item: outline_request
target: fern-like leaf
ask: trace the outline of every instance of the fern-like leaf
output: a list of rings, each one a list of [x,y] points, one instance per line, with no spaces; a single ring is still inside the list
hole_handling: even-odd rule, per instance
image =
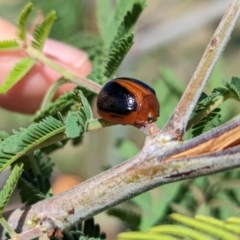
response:
[[[78,100],[82,105],[83,108],[82,109],[84,110],[84,114],[85,114],[87,119],[92,119],[93,117],[93,116],[92,112],[91,107],[87,99],[84,95],[83,92],[76,89],[75,88],[74,93],[75,93]]]
[[[4,131],[0,131],[0,141],[2,141],[10,136],[8,133]]]
[[[138,0],[136,1],[135,1],[131,9],[127,10],[123,22],[123,26],[125,30],[126,33],[130,32],[135,24],[140,15],[144,9],[146,5],[146,4],[145,0]],[[119,4],[124,4],[121,2],[119,1]]]
[[[215,127],[220,124],[221,120],[220,122],[221,115],[218,113],[222,110],[219,108],[217,108],[215,109],[200,121],[193,126],[192,129],[192,136],[195,137],[214,128]]]
[[[21,175],[23,169],[23,165],[21,162],[20,164],[16,164],[11,172],[10,176],[8,178],[6,183],[3,188],[3,189],[0,193],[0,214],[3,212],[4,208],[6,205],[8,201],[12,194],[13,190],[14,190],[17,183]]]
[[[26,205],[30,205],[42,200],[46,198],[45,197],[44,194],[40,191],[39,191],[37,187],[33,186],[34,185],[27,181],[22,178],[19,181],[17,188],[19,189],[19,191],[21,198],[22,203],[25,203]]]
[[[13,50],[20,49],[20,47],[17,41],[15,40],[2,40],[4,41],[0,41],[0,51],[8,51]]]
[[[172,214],[171,217],[174,220],[187,226],[206,233],[206,234],[210,234],[215,237],[217,238],[228,239],[238,239],[238,238],[234,233],[230,233],[226,227],[224,227],[224,221],[219,220],[213,221],[213,218],[209,217],[204,217],[205,221],[199,220],[202,218],[199,216],[197,216],[194,218],[189,217],[178,214]],[[220,227],[219,226],[219,222],[221,222],[222,223]],[[218,224],[215,223],[218,222]]]
[[[92,118],[92,115],[91,108],[87,100],[80,90],[75,89],[75,93],[80,102],[81,106],[79,106],[79,104],[76,105],[77,111],[75,112],[70,112],[67,117],[66,122],[66,134],[68,138],[75,138],[80,136],[83,135],[86,129],[86,124],[87,120]],[[80,107],[80,111],[78,108]]]
[[[49,157],[44,157],[42,156],[42,152],[40,150],[36,150],[34,153],[34,156],[36,160],[37,166],[38,164],[39,171],[44,179],[50,179],[53,170],[54,164]]]
[[[52,27],[53,23],[56,18],[56,12],[54,11],[52,11],[44,20],[42,23],[37,26],[33,33],[34,41],[33,39],[32,46],[37,49],[41,51],[42,50],[47,37]]]
[[[21,40],[25,43],[26,43],[27,35],[27,19],[32,10],[33,6],[32,3],[28,3],[25,7],[20,14],[18,21],[18,30],[17,35],[20,40]]]
[[[41,111],[37,112],[36,116],[34,116],[33,120],[34,122],[38,122],[46,117],[50,115],[53,116],[57,116],[57,113],[60,112],[63,114],[67,111],[69,110],[70,106],[74,105],[75,102],[76,104],[76,100],[74,98],[75,94],[72,92],[68,92],[62,95],[53,102],[49,103],[46,108]]]
[[[40,150],[36,150],[31,158],[26,156],[20,160],[23,160],[25,167],[17,186],[21,197],[22,203],[25,203],[26,205],[30,205],[49,197],[53,195],[49,191],[51,187],[50,179],[53,169],[54,163],[48,158],[42,156],[42,152]]]
[[[66,120],[66,134],[68,138],[75,138],[83,134],[84,130],[85,122],[83,121],[82,123],[81,119],[82,120],[80,116],[79,116],[77,112],[73,112],[75,113],[69,113]],[[80,122],[81,120],[82,124]]]
[[[52,117],[49,117],[38,123],[31,124],[28,128],[21,128],[20,131],[14,131],[14,134],[3,140],[0,144],[0,172],[4,170],[5,168],[9,166],[19,158],[29,152],[34,150],[34,149],[39,147],[42,142],[46,143],[47,140],[56,135],[64,132],[65,127],[62,122]]]
[[[130,30],[134,25],[136,21],[143,9],[145,5],[145,0],[138,0],[130,1],[126,0],[116,1],[116,6],[114,14],[114,16],[108,16],[109,20],[105,20],[105,24],[101,24],[104,26],[99,26],[100,30],[103,29],[103,31],[100,31],[103,39],[106,50],[109,50],[111,45],[113,44],[114,40],[116,37],[118,35],[117,41],[121,38],[130,33]],[[119,34],[120,27],[121,29],[121,37]],[[101,6],[97,9],[101,10]],[[106,10],[104,13],[106,18]],[[105,34],[106,29],[107,30],[109,31]]]
[[[236,77],[234,77],[230,80],[232,81],[230,82],[223,80],[223,83],[227,89],[231,92],[233,96],[236,100],[240,101],[240,78]]]
[[[105,70],[104,75],[109,78],[113,76],[115,72],[123,60],[129,50],[133,44],[133,40],[134,36],[133,34],[130,34],[120,40],[117,46],[113,49],[109,55],[109,59],[105,67]]]
[[[209,96],[204,93],[202,93],[202,94],[197,105],[192,119],[198,115],[204,113],[204,117],[199,121],[193,125],[192,130],[193,128],[192,134],[193,138],[219,125],[221,116],[219,112],[221,112],[219,108],[212,109],[211,106],[213,104],[221,97],[227,94],[228,90],[224,88],[217,88],[213,90],[213,91]]]
[[[131,1],[124,0],[122,1],[118,1],[117,3],[115,15],[115,20],[117,23],[118,28],[115,27],[117,26],[112,26],[114,29],[116,35],[114,35],[115,37],[111,44],[110,50],[111,49],[113,49],[119,39],[123,38],[125,35],[130,33],[137,20],[139,17],[145,6],[145,0],[141,0]]]
[[[218,97],[223,95],[228,91],[224,88],[222,88],[218,87],[220,88],[215,88],[210,95],[206,95],[205,93],[201,93],[203,94],[201,95],[198,103],[197,108],[198,109],[208,106],[215,102],[218,98]]]
[[[179,225],[174,224],[170,225],[161,225],[150,228],[147,232],[130,232],[120,233],[117,238],[119,240],[132,240],[138,239],[145,240],[154,239],[158,240],[163,239],[177,239],[202,240],[209,240],[216,239],[223,240],[228,239],[235,240],[239,239],[240,233],[239,229],[240,221],[233,220],[233,222],[231,217],[225,222],[211,217],[201,216],[195,216],[195,218],[189,217],[175,213],[171,215],[172,219],[183,225]]]
[[[12,70],[10,72],[7,78],[4,83],[0,86],[0,94],[5,93],[10,89],[27,74],[35,64],[35,60],[34,60],[30,58],[26,57],[16,64]]]

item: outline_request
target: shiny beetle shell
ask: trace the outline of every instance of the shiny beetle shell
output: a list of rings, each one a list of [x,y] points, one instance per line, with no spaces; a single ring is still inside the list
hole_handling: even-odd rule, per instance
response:
[[[151,87],[144,83],[138,80],[131,78],[122,78],[117,78],[110,81],[105,84],[99,94],[97,100],[97,110],[99,115],[103,118],[107,120],[115,123],[133,125],[144,125],[156,121],[159,115],[160,105],[156,96],[155,91]]]

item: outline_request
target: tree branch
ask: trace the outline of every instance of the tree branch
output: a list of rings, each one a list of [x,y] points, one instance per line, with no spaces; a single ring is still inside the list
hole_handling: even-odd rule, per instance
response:
[[[240,116],[232,121],[222,126],[200,136],[192,140],[187,141],[182,144],[178,142],[160,143],[158,138],[147,141],[143,149],[136,157],[94,177],[67,191],[51,198],[37,203],[27,208],[19,209],[12,212],[8,220],[10,226],[18,232],[27,231],[29,221],[36,224],[32,226],[46,230],[48,232],[58,232],[67,227],[81,220],[84,220],[98,213],[119,203],[127,200],[141,193],[163,184],[213,173],[240,166],[240,147],[230,147],[236,142],[231,132],[239,132],[240,126]],[[219,151],[222,148],[211,149],[212,144],[211,140],[217,141],[222,139],[224,133],[230,133],[230,137],[234,140],[228,146],[224,145],[225,150]],[[210,152],[201,155],[197,152],[188,152],[194,148],[199,149],[198,147],[207,143],[209,141]]]
[[[234,27],[239,17],[240,9],[240,0],[233,0],[229,7],[225,13],[208,46],[204,53],[202,58],[191,80],[180,101],[174,111],[170,119],[164,127],[162,132],[168,133],[172,139],[182,139],[183,135],[185,132],[188,121],[191,114],[210,75],[217,61],[224,49],[226,45],[229,40]]]

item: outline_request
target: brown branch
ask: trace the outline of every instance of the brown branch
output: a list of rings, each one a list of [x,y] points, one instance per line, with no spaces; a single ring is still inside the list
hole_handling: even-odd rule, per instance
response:
[[[188,150],[201,145],[211,140],[215,141],[225,133],[229,132],[231,136],[240,126],[240,116],[232,121],[222,126],[200,136],[192,140],[187,141],[182,144],[178,142],[161,143],[158,138],[149,138],[141,152],[136,157],[94,177],[65,192],[43,201],[37,203],[27,208],[19,210],[13,211],[8,219],[10,226],[18,232],[27,231],[28,227],[27,220],[36,224],[34,226],[45,230],[50,233],[55,232],[60,233],[62,229],[66,228],[79,221],[84,220],[104,210],[157,186],[172,182],[220,171],[233,168],[240,166],[240,147],[231,147],[231,143],[224,151],[214,150],[199,156],[198,152],[194,153],[188,154]],[[235,138],[232,143],[236,143]]]
[[[164,132],[170,135],[172,139],[182,139],[183,135],[185,132],[188,121],[191,114],[210,75],[217,61],[224,49],[226,45],[230,38],[231,33],[239,17],[240,9],[240,2],[237,0],[233,0],[229,7],[225,13],[208,46],[188,86],[176,108],[173,113],[170,119],[164,127],[163,132]]]

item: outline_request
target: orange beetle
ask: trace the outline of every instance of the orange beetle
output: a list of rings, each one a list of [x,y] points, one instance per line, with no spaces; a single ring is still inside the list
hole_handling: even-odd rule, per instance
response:
[[[117,78],[110,81],[105,84],[99,94],[97,100],[97,110],[99,115],[103,118],[111,122],[122,124],[135,125],[144,125],[156,121],[159,115],[160,105],[154,90],[146,84],[136,79],[130,78],[120,77],[122,78]]]

